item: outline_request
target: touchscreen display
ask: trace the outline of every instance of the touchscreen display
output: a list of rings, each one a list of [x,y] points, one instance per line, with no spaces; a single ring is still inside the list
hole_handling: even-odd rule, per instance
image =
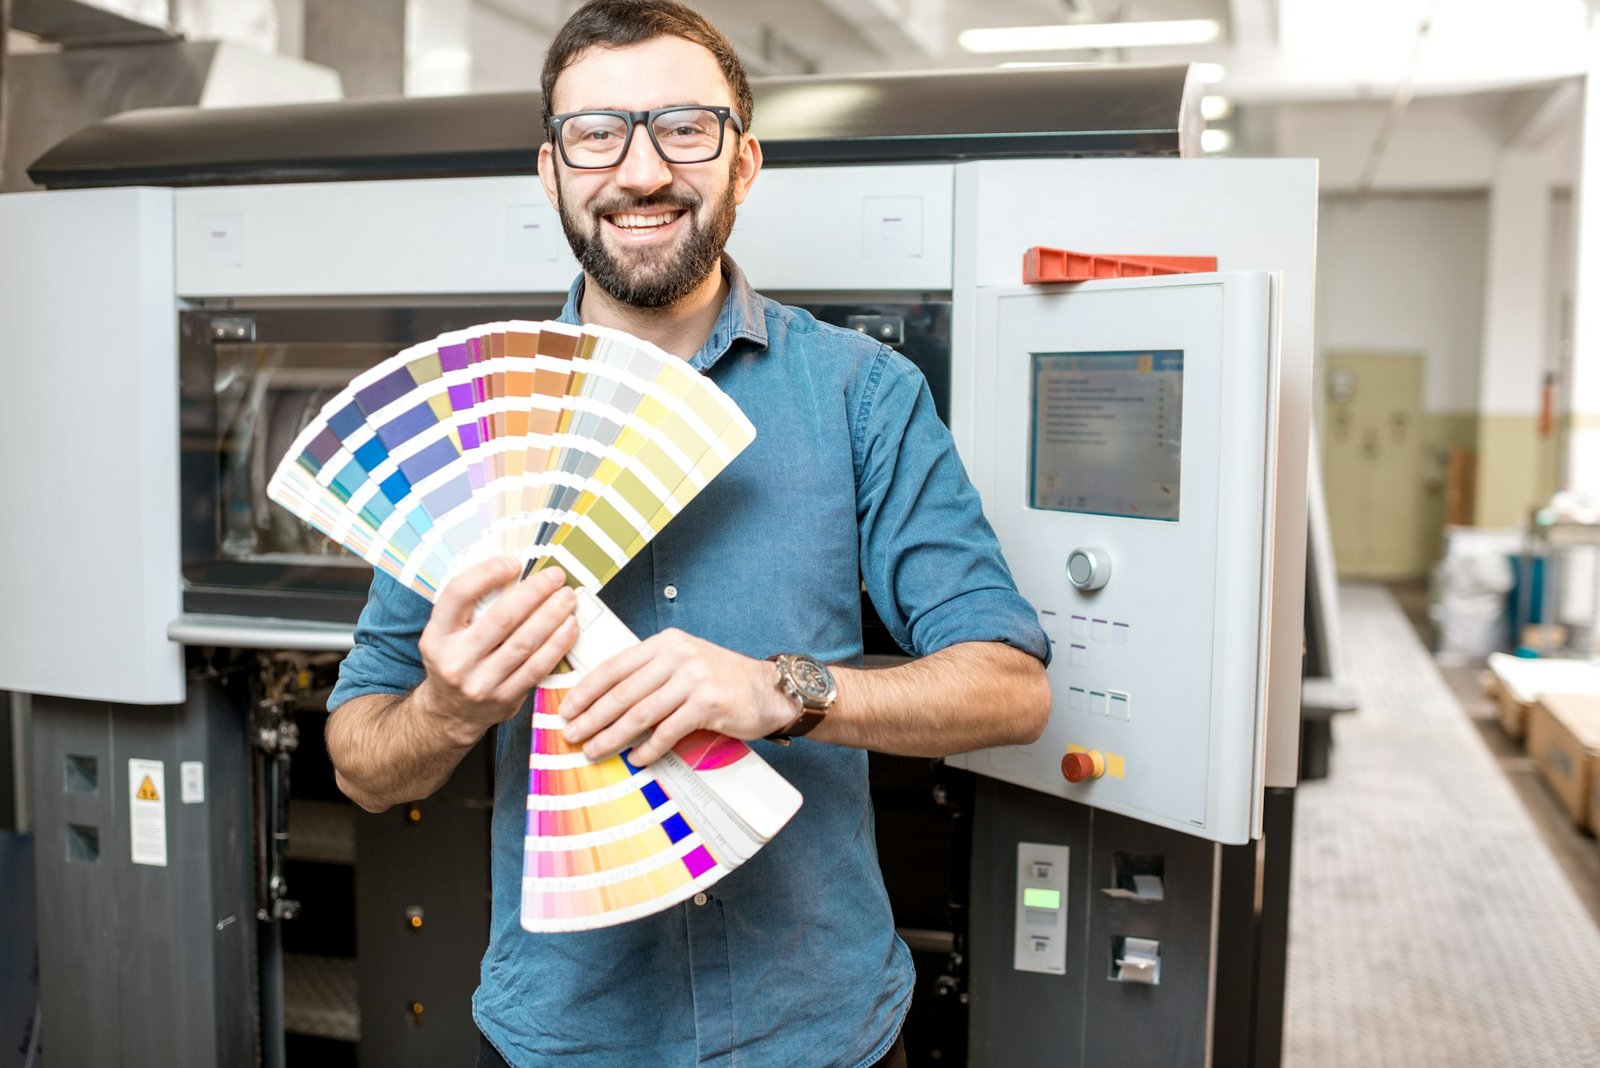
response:
[[[1030,504],[1032,508],[1169,521],[1178,520],[1181,474],[1183,350],[1032,353]]]

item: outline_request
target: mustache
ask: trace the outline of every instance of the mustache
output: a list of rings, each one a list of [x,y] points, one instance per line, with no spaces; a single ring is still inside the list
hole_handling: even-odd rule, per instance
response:
[[[646,214],[666,210],[682,210],[692,213],[702,205],[702,198],[687,192],[644,197],[619,195],[591,206],[591,213],[597,217],[617,213],[629,213]]]

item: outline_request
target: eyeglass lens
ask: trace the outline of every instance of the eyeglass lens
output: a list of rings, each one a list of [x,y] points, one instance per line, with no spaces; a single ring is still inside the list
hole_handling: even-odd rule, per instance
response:
[[[680,108],[658,114],[649,125],[653,140],[661,156],[670,163],[702,162],[715,158],[720,153],[723,123],[717,112],[701,108]],[[620,162],[627,143],[630,123],[626,117],[600,112],[572,114],[561,123],[560,132],[563,149],[570,165],[580,167],[607,167]]]

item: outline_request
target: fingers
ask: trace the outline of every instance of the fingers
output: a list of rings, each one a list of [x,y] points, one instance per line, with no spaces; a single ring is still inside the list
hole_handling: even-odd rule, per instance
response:
[[[448,582],[437,598],[429,622],[437,622],[450,631],[462,629],[470,624],[477,602],[492,591],[506,586],[515,580],[520,571],[516,562],[510,558],[502,557],[483,562],[468,569]]]
[[[573,590],[562,588],[548,598],[483,662],[482,669],[489,677],[504,680],[504,686],[519,698],[551,672],[571,648],[580,630],[574,611],[576,600]]]
[[[565,696],[562,707],[569,719],[576,719],[621,681],[658,657],[665,645],[681,632],[669,630],[653,636],[607,659],[587,673]]]
[[[644,702],[631,708],[623,717],[584,744],[583,751],[589,759],[594,760],[622,750],[653,729],[659,729],[663,720],[669,721],[682,707],[674,695],[662,692],[653,695]],[[632,752],[629,758],[634,764],[648,763],[653,757],[646,759],[643,754],[648,739]]]
[[[573,743],[583,742],[629,711],[636,704],[667,685],[672,676],[674,665],[667,657],[656,655],[642,643],[606,662],[574,686],[563,701],[561,714],[569,720],[563,734]],[[596,680],[603,670],[607,678]],[[591,700],[582,700],[588,694]]]
[[[520,705],[528,690],[553,669],[570,648],[577,634],[572,591],[564,589],[565,574],[553,567],[523,582],[514,581],[520,570],[516,560],[500,559],[482,563],[462,573],[442,591],[419,643],[427,675],[425,683],[436,704],[462,720],[483,725],[502,721]],[[481,596],[497,589],[503,590],[488,609],[472,618]]]
[[[635,748],[629,755],[629,761],[638,766],[650,764],[670,750],[691,733],[704,728],[685,706],[680,706],[657,722],[650,737]]]
[[[694,730],[708,729],[744,739],[769,733],[775,715],[763,707],[769,665],[669,629],[607,660],[574,685],[563,697],[559,713],[568,720],[562,732],[569,742],[580,745],[591,761],[622,750],[650,731],[654,735],[638,744],[628,759],[637,764],[651,763]]]
[[[552,567],[513,585],[503,593],[459,634],[461,651],[464,656],[477,660],[485,660],[497,649],[550,598],[563,588],[566,576],[560,568]],[[571,612],[571,602],[568,598],[565,615]]]

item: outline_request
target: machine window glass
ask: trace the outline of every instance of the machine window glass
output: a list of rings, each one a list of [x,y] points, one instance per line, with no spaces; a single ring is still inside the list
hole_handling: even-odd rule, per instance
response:
[[[1179,519],[1181,470],[1183,350],[1032,353],[1030,507],[1038,509],[1167,521]]]
[[[296,435],[354,376],[389,355],[393,347],[379,344],[321,344],[223,344],[216,346],[217,373],[214,386],[218,418],[218,460],[220,544],[222,558],[241,561],[312,562],[361,567],[364,563],[266,497],[266,483]]]

